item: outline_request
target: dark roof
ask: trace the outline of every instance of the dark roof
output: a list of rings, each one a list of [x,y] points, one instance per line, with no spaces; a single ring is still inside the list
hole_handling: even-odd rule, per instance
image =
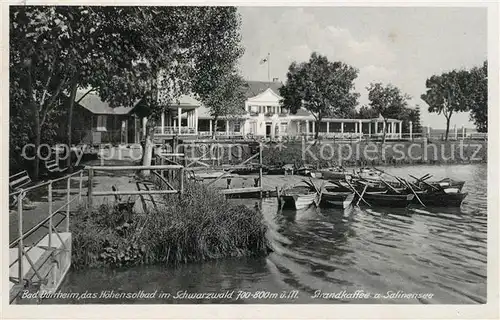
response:
[[[295,114],[294,113],[290,113],[291,115],[296,116],[310,116],[311,114],[310,112],[302,108],[300,108],[300,110],[299,108]]]
[[[102,101],[98,95],[94,93],[89,93],[79,102],[79,106],[80,105],[88,110],[94,114],[120,115],[124,115],[129,113],[133,108],[131,107],[116,107],[114,108],[110,107],[109,103]],[[75,101],[78,101],[87,91],[77,91]]]
[[[284,85],[280,82],[255,81],[246,81],[247,91],[246,89],[245,95],[247,99],[256,96],[261,93],[270,88],[278,95],[279,95],[279,88]]]

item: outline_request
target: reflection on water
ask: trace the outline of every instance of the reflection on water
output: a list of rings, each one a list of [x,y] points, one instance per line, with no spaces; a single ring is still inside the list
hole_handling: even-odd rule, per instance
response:
[[[431,208],[409,209],[374,208],[353,208],[342,210],[310,208],[306,210],[277,212],[276,199],[266,199],[259,203],[269,228],[267,236],[274,251],[266,257],[256,258],[227,259],[201,264],[191,264],[175,268],[156,266],[140,267],[124,270],[94,270],[69,273],[61,289],[65,292],[100,292],[105,289],[119,292],[154,291],[175,294],[179,291],[198,292],[221,292],[236,290],[232,299],[213,300],[160,298],[144,300],[138,299],[47,300],[48,303],[307,303],[486,303],[487,202],[486,165],[393,168],[387,171],[399,175],[422,175],[428,172],[436,178],[449,177],[466,180],[464,191],[469,193],[461,208]],[[263,291],[275,293],[298,291],[296,299],[235,299],[238,291],[256,292]],[[369,298],[359,299],[346,295],[358,290],[371,294]],[[414,298],[401,298],[402,293],[433,294]],[[320,293],[339,293],[336,297],[312,299]],[[257,200],[235,200],[254,206]],[[374,293],[378,293],[382,296],[375,298]]]

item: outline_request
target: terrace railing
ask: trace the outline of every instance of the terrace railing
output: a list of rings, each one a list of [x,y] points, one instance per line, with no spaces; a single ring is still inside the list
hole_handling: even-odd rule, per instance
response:
[[[48,242],[49,254],[53,255],[52,242],[52,235],[55,234],[63,246],[63,250],[67,250],[57,228],[62,222],[66,221],[65,228],[66,232],[69,232],[70,222],[70,207],[73,202],[77,201],[82,204],[82,184],[84,171],[81,170],[74,173],[55,179],[50,180],[9,194],[9,197],[17,197],[18,237],[13,241],[9,243],[9,248],[18,248],[17,259],[10,263],[9,268],[13,266],[17,261],[18,265],[18,277],[10,277],[10,281],[15,283],[20,288],[24,287],[25,282],[32,282],[30,277],[24,277],[24,259],[25,257],[33,271],[34,275],[38,278],[38,282],[42,283],[46,280],[39,273],[41,266],[36,266],[27,253],[35,246],[31,246],[25,249],[25,239],[43,227],[48,229]],[[47,186],[48,209],[48,213],[46,217],[33,227],[26,231],[23,230],[23,201],[28,193]],[[62,206],[54,210],[53,193],[62,191],[66,193],[66,199]],[[77,195],[71,198],[71,179],[79,175],[79,183]],[[66,190],[63,189],[55,190],[53,186],[55,183],[66,180]],[[56,214],[63,214],[64,217],[54,226],[53,219]],[[11,303],[16,297],[16,295],[10,297]],[[16,292],[16,290],[11,290],[11,292]]]
[[[179,129],[178,127],[168,126],[164,126],[163,131],[161,126],[154,128],[155,134],[156,135],[162,135],[160,134],[169,135],[178,135],[179,133]],[[183,135],[192,135],[196,134],[196,131],[194,127],[185,127],[181,126],[180,134]]]

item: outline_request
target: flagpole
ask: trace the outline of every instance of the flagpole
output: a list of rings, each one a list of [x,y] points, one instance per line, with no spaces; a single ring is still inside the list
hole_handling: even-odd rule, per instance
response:
[[[270,53],[268,53],[268,81],[271,82],[270,75]]]

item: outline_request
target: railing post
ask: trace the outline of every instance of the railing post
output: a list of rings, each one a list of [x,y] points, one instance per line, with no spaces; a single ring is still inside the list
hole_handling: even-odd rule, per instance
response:
[[[48,186],[48,194],[49,216],[49,234],[48,245],[49,249],[53,247],[51,246],[52,236],[52,194],[52,182],[51,180]]]
[[[71,195],[70,191],[71,183],[71,176],[69,176],[67,182],[67,200],[66,219],[66,232],[69,232],[70,225],[69,221],[70,217],[70,205]]]
[[[82,201],[82,197],[83,181],[83,169],[80,173],[79,190],[79,202],[81,205]]]
[[[88,177],[88,214],[90,215],[92,212],[93,201],[92,197],[93,187],[92,183],[94,173],[93,168],[89,168]]]
[[[18,277],[19,283],[20,285],[24,285],[23,272],[23,253],[24,249],[23,240],[23,210],[22,205],[24,196],[25,196],[24,192],[21,192],[18,196],[18,231],[19,235],[18,250],[18,273],[19,271]]]
[[[262,145],[262,143],[260,143],[259,146],[259,183],[260,190],[259,195],[261,199],[262,197],[262,185],[263,167],[262,169],[263,162]]]
[[[183,197],[182,196],[184,192],[184,167],[183,167],[179,169],[179,197]]]

